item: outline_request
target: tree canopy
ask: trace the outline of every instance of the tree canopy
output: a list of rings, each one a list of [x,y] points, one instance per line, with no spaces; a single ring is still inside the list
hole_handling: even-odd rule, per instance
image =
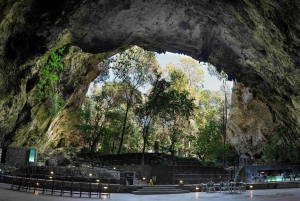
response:
[[[160,67],[153,52],[146,51],[141,48],[135,46],[119,53],[110,59],[110,76],[114,77],[110,81],[100,80],[102,87],[91,90],[79,112],[80,122],[76,127],[82,131],[82,138],[85,145],[89,146],[92,152],[109,153],[140,152],[144,153],[148,150],[153,150],[154,141],[160,142],[160,152],[176,154],[176,150],[180,148],[185,156],[199,157],[203,162],[221,160],[218,156],[225,151],[226,147],[221,146],[223,137],[221,133],[222,113],[222,93],[203,89],[203,70],[201,64],[189,57],[183,57],[178,64],[169,63],[165,68]]]

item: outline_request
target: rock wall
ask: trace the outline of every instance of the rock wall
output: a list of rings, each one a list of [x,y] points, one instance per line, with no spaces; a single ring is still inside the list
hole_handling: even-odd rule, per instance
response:
[[[276,0],[251,1],[247,0],[234,1],[224,0],[213,1],[209,0],[198,1],[166,0],[137,0],[133,1],[107,0],[76,0],[57,1],[22,0],[18,1],[0,1],[0,133],[3,148],[9,145],[22,146],[34,146],[43,149],[57,146],[62,139],[76,139],[77,133],[71,129],[70,115],[81,103],[90,83],[101,71],[98,66],[102,59],[97,54],[105,53],[109,56],[132,45],[138,45],[157,52],[167,51],[186,54],[200,61],[210,62],[220,70],[227,72],[230,79],[235,79],[247,86],[255,96],[255,100],[260,100],[262,105],[267,105],[276,116],[276,120],[286,128],[285,141],[298,144],[300,136],[300,72],[299,67],[300,25],[300,1]],[[51,96],[42,102],[37,102],[39,75],[43,66],[42,60],[63,46],[73,46],[80,51],[71,56],[66,56],[67,67],[59,85],[60,93],[67,104],[58,116],[53,115],[54,105]],[[234,136],[241,132],[250,133],[244,129],[265,133],[267,137],[273,128],[271,122],[262,129],[253,128],[250,123],[232,125]],[[253,140],[254,134],[251,139],[239,139],[243,142],[249,141],[248,147],[253,146],[262,147],[269,138],[258,137]],[[261,151],[248,152],[252,157]],[[240,125],[243,129],[233,128]]]
[[[236,149],[239,155],[245,155],[251,158],[251,159],[260,158],[263,152],[265,147],[269,142],[274,132],[279,131],[281,125],[276,119],[269,106],[265,103],[259,100],[254,98],[249,88],[246,87],[242,84],[235,82],[234,83],[232,94],[232,100],[231,105],[232,105],[228,121],[227,128],[227,141],[231,143]]]

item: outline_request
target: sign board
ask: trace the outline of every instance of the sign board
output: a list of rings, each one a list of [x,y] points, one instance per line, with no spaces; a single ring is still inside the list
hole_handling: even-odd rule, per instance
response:
[[[29,162],[35,162],[36,154],[36,148],[30,148],[29,157]]]

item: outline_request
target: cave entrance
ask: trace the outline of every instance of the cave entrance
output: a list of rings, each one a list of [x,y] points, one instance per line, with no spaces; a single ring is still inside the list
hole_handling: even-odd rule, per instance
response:
[[[91,84],[87,94],[87,99],[91,100],[89,104],[96,100],[100,100],[101,105],[103,111],[109,112],[107,108],[102,107],[115,101],[119,101],[119,106],[115,105],[120,113],[113,113],[126,122],[126,128],[122,127],[122,122],[115,117],[115,125],[119,124],[119,130],[125,130],[125,134],[123,146],[116,150],[118,143],[116,139],[102,139],[110,142],[115,141],[112,153],[129,152],[141,152],[143,148],[147,152],[153,152],[154,142],[159,142],[160,146],[159,152],[168,153],[170,149],[170,144],[178,150],[178,155],[183,156],[197,156],[196,151],[194,151],[195,141],[197,137],[197,128],[203,127],[211,121],[217,122],[215,129],[219,128],[218,123],[220,123],[222,112],[218,113],[216,111],[222,110],[224,102],[222,93],[220,89],[224,82],[209,74],[209,69],[215,73],[216,69],[212,66],[203,62],[200,63],[189,56],[170,53],[160,54],[142,49],[142,48],[135,46],[131,48],[123,51],[108,59],[109,63],[109,69],[105,78],[101,75]],[[171,139],[170,130],[171,122],[161,122],[160,125],[150,125],[151,114],[138,117],[136,111],[143,104],[147,102],[157,81],[164,80],[171,83],[171,88],[180,92],[186,91],[190,94],[187,96],[193,98],[198,117],[191,118],[186,122],[181,124],[180,132],[182,136],[177,136],[176,140]],[[142,133],[145,128],[146,123],[149,127],[149,139],[143,139],[140,137],[146,137]],[[107,144],[102,141],[97,150],[104,151]],[[146,145],[141,145],[142,140],[147,140]],[[218,136],[216,140],[222,139],[222,135]],[[103,97],[103,92],[110,94]],[[141,102],[138,100],[137,93],[141,98]],[[205,76],[211,79],[206,82]],[[222,146],[223,144],[220,140],[218,145]],[[118,93],[113,92],[114,86]],[[115,133],[117,138],[119,138],[118,133]],[[142,56],[137,56],[133,54],[139,54]],[[144,78],[149,76],[149,80]],[[157,127],[155,132],[153,127]],[[128,100],[132,101],[129,105]],[[218,159],[223,158],[219,155]],[[228,91],[231,90],[229,85]],[[150,56],[152,64],[150,64]],[[159,74],[159,78],[155,76]],[[143,82],[137,83],[142,80]],[[230,102],[226,104],[230,105]]]

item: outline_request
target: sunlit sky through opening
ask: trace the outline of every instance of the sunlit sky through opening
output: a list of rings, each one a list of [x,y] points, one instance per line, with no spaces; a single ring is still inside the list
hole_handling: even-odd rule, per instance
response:
[[[204,81],[203,86],[204,84],[204,89],[208,89],[214,91],[219,91],[222,84],[222,81],[218,80],[215,76],[211,76],[208,71],[207,69],[207,65],[203,63],[202,63],[201,67],[204,72]],[[180,62],[180,58],[185,57],[190,57],[185,55],[167,52],[166,53],[158,54],[156,54],[156,57],[158,62],[162,68],[165,68],[168,63],[179,64]],[[144,87],[146,88],[140,88],[140,89],[144,94],[149,88],[149,86]],[[93,87],[93,82],[92,82],[87,93],[88,94],[92,93],[91,92],[91,88]],[[233,82],[231,81],[227,81],[228,85],[229,83],[230,88],[232,88]],[[113,80],[114,78],[112,74],[111,72],[109,80]],[[101,86],[101,84],[96,84],[99,86]]]
[[[218,80],[215,76],[211,76],[208,71],[207,69],[207,65],[203,63],[202,63],[201,67],[204,72],[204,89],[208,89],[214,91],[219,91],[222,84],[222,81]],[[176,64],[180,63],[180,58],[189,56],[183,55],[167,52],[164,54],[157,54],[157,60],[162,67],[164,68],[168,63],[172,63]],[[229,83],[230,88],[232,88],[233,81],[227,81],[228,85]]]

